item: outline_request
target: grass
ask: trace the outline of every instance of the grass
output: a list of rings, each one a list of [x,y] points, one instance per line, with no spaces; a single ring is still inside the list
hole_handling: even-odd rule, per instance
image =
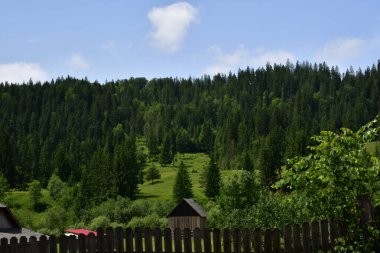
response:
[[[46,210],[52,205],[52,201],[47,190],[42,190],[42,196],[35,210],[34,209],[28,191],[12,191],[7,194],[4,202],[9,205],[9,206],[19,222],[23,225],[25,225],[30,228],[34,229],[41,228],[46,218]]]
[[[195,154],[180,154],[176,155],[174,165],[162,166],[157,162],[149,161],[145,167],[146,170],[153,163],[160,172],[161,178],[153,183],[149,182],[144,182],[144,184],[140,185],[140,193],[139,198],[146,198],[158,200],[169,200],[173,199],[173,195],[172,191],[175,180],[177,173],[178,167],[181,161],[183,161],[188,170],[193,186],[194,198],[198,200],[202,200],[206,198],[204,194],[204,189],[201,187],[200,180],[202,176],[202,172],[207,165],[208,165],[209,159],[208,155],[201,153],[197,153]]]

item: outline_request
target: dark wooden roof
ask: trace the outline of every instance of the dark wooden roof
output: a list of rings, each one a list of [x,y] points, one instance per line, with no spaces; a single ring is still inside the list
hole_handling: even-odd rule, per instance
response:
[[[1,203],[0,204],[0,213],[3,214],[3,215],[11,225],[13,229],[14,228],[21,229],[21,227],[14,216],[13,215],[8,207]],[[0,229],[5,229],[1,227],[0,225]],[[1,221],[0,223],[1,225]],[[9,228],[8,226],[7,228]]]
[[[192,199],[184,199],[166,216],[169,217],[188,216],[195,216],[206,217],[207,215],[206,213],[201,206],[200,206]]]

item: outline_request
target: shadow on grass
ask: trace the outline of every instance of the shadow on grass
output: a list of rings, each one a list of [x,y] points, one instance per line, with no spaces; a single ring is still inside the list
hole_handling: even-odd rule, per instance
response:
[[[137,199],[145,199],[156,198],[159,196],[155,194],[138,194],[137,197]]]
[[[48,205],[45,203],[36,203],[36,204],[33,209],[37,212],[43,212],[47,209]]]

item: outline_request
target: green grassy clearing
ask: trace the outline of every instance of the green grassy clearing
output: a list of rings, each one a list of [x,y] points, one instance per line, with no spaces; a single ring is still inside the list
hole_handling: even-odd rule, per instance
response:
[[[44,189],[42,192],[42,196],[36,209],[34,211],[28,191],[12,191],[7,193],[6,197],[4,202],[9,206],[16,217],[21,224],[30,224],[32,229],[41,227],[46,219],[46,210],[51,207],[52,203],[50,196],[48,191]]]
[[[195,154],[182,154],[176,155],[174,165],[162,166],[157,162],[148,162],[145,169],[151,166],[152,163],[154,163],[156,167],[160,172],[161,178],[153,183],[149,182],[145,182],[139,187],[140,191],[139,198],[146,198],[160,200],[169,200],[173,199],[173,195],[172,191],[175,180],[177,173],[178,167],[181,161],[183,161],[188,170],[193,186],[194,198],[200,200],[205,199],[204,191],[200,184],[200,179],[202,175],[202,172],[207,165],[208,165],[209,159],[208,155],[201,153]]]

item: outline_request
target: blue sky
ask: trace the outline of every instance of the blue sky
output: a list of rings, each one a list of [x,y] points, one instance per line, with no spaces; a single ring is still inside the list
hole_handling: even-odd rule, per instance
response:
[[[205,74],[236,72],[240,68],[265,66],[267,62],[274,63],[285,63],[287,59],[292,61],[326,62],[329,66],[336,65],[343,71],[351,65],[355,69],[370,66],[380,60],[380,0],[321,0],[317,1],[305,0],[234,0],[171,1],[149,0],[137,1],[125,0],[0,0],[0,81],[21,82],[30,79],[42,81],[68,75],[100,82],[135,77],[145,77],[149,79],[157,77],[200,77]]]

